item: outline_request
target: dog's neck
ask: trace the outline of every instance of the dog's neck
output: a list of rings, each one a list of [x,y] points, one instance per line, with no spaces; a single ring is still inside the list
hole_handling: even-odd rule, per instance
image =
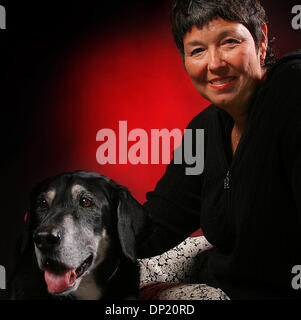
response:
[[[72,296],[79,300],[98,300],[102,298],[103,294],[102,290],[97,284],[94,277],[93,273],[90,273],[84,277],[81,281],[80,285],[76,291],[72,293]]]
[[[119,260],[116,267],[110,276],[107,281],[109,282],[116,274],[120,266],[120,260]]]
[[[77,299],[82,300],[100,300],[103,296],[105,288],[98,284],[95,278],[94,272],[92,270],[92,272],[85,276],[82,280],[77,290],[71,294]],[[116,266],[106,280],[106,283],[110,282],[111,279],[115,276],[118,271],[120,265],[120,261],[118,261]]]

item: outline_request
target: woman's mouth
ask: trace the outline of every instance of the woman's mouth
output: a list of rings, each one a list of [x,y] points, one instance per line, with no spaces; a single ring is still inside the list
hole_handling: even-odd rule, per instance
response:
[[[222,78],[217,78],[211,79],[208,83],[211,88],[219,90],[222,90],[229,87],[231,85],[232,85],[236,78],[237,77],[226,77]]]

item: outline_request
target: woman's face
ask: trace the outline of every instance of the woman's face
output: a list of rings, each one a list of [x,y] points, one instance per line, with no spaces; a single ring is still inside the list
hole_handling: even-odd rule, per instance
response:
[[[247,28],[240,23],[227,21],[219,17],[206,24],[200,29],[194,25],[184,38],[184,62],[186,70],[198,92],[204,97],[216,105],[231,113],[236,113],[244,110],[248,103],[257,86],[264,76],[264,71],[261,66],[261,56],[265,57],[266,52],[267,42],[264,36],[257,50],[253,37]],[[264,24],[263,31],[266,35],[266,27]]]

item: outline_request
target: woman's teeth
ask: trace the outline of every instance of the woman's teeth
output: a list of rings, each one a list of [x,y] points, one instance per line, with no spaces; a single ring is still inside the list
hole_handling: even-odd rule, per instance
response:
[[[235,78],[233,77],[228,77],[230,78],[226,78],[218,80],[211,81],[209,82],[215,85],[221,85],[231,81]]]

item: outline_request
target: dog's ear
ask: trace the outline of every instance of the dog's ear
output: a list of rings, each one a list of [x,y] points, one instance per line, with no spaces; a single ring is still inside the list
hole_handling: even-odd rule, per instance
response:
[[[125,187],[120,187],[118,194],[117,217],[117,228],[120,241],[123,252],[127,257],[133,261],[137,260],[136,259],[136,248],[137,238],[143,228],[145,224],[144,213],[141,205],[130,193]]]

